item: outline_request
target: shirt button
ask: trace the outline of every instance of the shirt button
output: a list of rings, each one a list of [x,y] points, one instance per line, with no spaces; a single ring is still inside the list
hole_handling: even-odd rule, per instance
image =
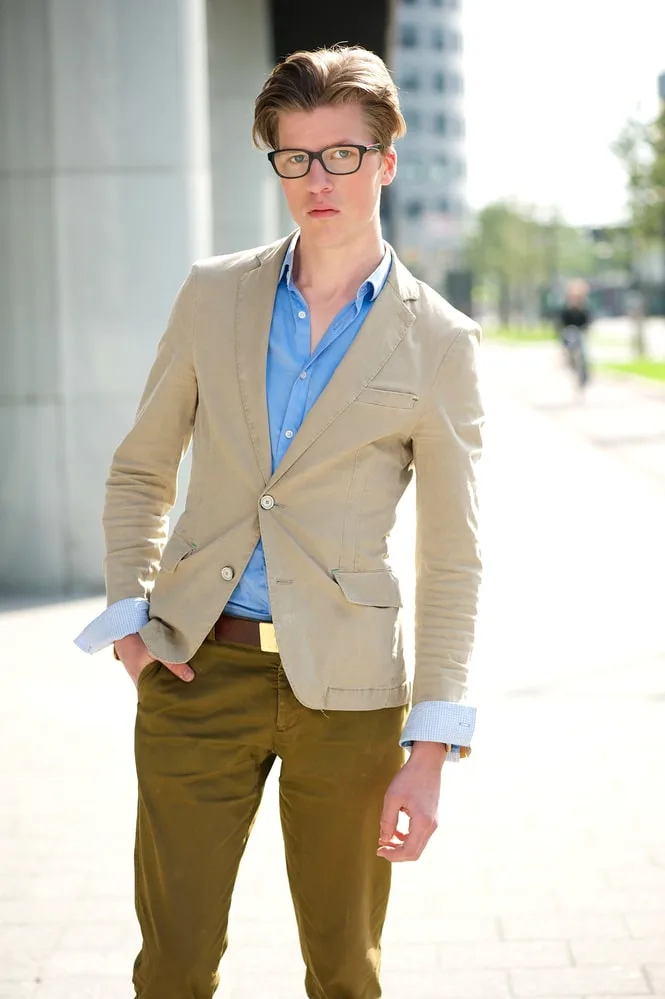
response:
[[[222,578],[226,581],[232,581],[235,575],[234,569],[230,566],[224,566],[221,570],[221,574]]]
[[[275,504],[274,498],[270,495],[263,495],[260,500],[260,506],[265,510],[269,510],[273,508]]]
[[[302,371],[300,374],[300,379],[304,379],[303,380],[307,378],[307,373],[306,371]]]
[[[301,310],[298,313],[298,317],[301,319],[305,319],[307,314],[306,313],[305,311]]]
[[[293,438],[294,434],[295,433],[291,430],[287,430],[285,433],[285,437],[289,439]]]

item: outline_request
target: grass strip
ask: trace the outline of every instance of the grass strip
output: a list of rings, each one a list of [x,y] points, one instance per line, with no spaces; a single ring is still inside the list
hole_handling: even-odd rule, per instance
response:
[[[645,358],[624,362],[607,362],[602,364],[601,367],[620,372],[658,381],[665,382],[665,361],[650,360]]]

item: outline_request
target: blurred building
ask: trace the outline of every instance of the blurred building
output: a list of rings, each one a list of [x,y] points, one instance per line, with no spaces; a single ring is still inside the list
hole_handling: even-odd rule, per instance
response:
[[[393,0],[337,0],[328,6],[293,0],[0,0],[0,391],[3,403],[0,430],[0,593],[74,593],[101,588],[103,548],[101,517],[105,482],[112,453],[131,425],[136,404],[177,290],[196,258],[269,242],[290,229],[277,180],[250,140],[253,101],[274,62],[292,51],[348,40],[386,55]]]
[[[395,42],[393,63],[409,133],[399,143],[398,177],[390,193],[393,236],[405,261],[430,284],[441,289],[447,272],[458,267],[467,211],[466,196],[465,125],[463,107],[461,0],[397,0]]]

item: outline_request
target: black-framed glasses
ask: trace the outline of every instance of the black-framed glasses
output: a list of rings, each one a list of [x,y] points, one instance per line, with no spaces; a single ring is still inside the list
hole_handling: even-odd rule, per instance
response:
[[[382,144],[375,144],[370,146],[351,144],[326,147],[316,152],[298,149],[278,149],[268,153],[268,158],[276,173],[281,177],[287,179],[301,178],[308,174],[314,160],[318,160],[328,174],[347,175],[358,171],[366,154],[371,151],[380,151],[384,148]]]

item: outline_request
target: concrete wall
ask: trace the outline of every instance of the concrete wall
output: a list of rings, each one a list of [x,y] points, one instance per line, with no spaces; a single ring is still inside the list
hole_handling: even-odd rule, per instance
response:
[[[264,154],[253,148],[251,142],[254,101],[273,65],[272,33],[265,0],[245,0],[241,3],[231,3],[226,0],[208,0],[210,103],[214,228],[213,244],[215,253],[224,253],[270,242],[289,231],[293,224],[283,208],[280,184]]]
[[[100,587],[103,550],[100,517],[104,483],[112,451],[127,428],[174,295],[194,258],[211,252],[207,58],[204,0],[32,0],[28,3],[0,0],[0,228],[3,234],[0,273],[0,408],[0,591],[69,592]]]

